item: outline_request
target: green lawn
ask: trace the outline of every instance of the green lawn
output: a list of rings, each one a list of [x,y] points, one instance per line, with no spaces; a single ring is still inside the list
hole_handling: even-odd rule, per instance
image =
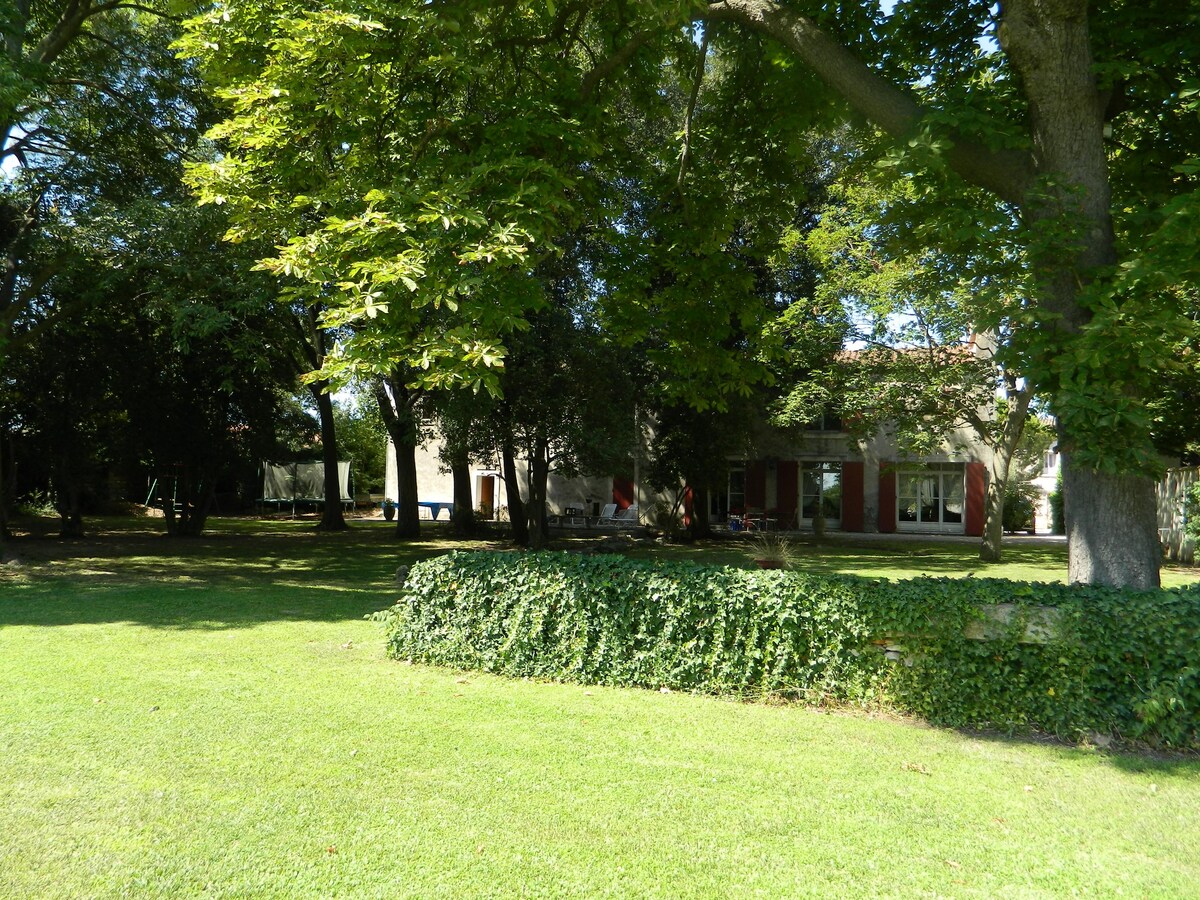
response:
[[[682,695],[517,682],[394,663],[383,657],[381,634],[362,615],[388,604],[394,567],[448,546],[436,540],[400,549],[379,525],[361,525],[348,535],[319,536],[303,524],[220,523],[217,537],[175,542],[114,522],[110,534],[63,548],[57,541],[25,541],[16,547],[24,562],[0,579],[0,897],[210,896],[214,897],[793,896],[1200,896],[1200,760],[1154,758],[939,730],[884,718],[775,706],[744,705]],[[820,547],[809,556],[833,572],[849,550]],[[915,561],[924,572],[940,556]]]

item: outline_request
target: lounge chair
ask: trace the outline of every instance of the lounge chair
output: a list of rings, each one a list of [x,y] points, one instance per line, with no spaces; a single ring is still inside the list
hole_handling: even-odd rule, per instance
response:
[[[613,524],[617,513],[617,504],[613,503],[604,506],[599,517],[597,518],[596,523],[598,525]]]
[[[619,512],[613,517],[612,523],[619,526],[635,526],[639,524],[638,507],[636,503]]]

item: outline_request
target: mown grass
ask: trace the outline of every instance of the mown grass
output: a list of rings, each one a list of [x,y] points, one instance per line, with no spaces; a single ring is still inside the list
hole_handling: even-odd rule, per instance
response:
[[[723,702],[701,697],[511,681],[395,663],[383,657],[382,636],[363,616],[388,604],[395,567],[450,546],[439,533],[419,545],[397,547],[381,525],[361,525],[348,535],[316,535],[308,525],[232,523],[210,538],[174,542],[125,524],[66,553],[56,541],[17,543],[24,565],[6,570],[0,590],[0,897],[212,896],[217,897],[778,896],[1192,896],[1200,894],[1200,762],[943,731],[881,716]]]

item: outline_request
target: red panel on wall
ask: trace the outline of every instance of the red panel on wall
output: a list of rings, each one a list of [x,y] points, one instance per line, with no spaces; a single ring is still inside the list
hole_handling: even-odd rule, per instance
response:
[[[879,481],[879,501],[878,524],[880,532],[891,533],[896,532],[896,509],[897,495],[896,472],[893,464],[881,463]]]
[[[755,461],[748,465],[746,475],[746,484],[745,491],[747,508],[765,509],[766,464],[762,461]]]
[[[842,530],[856,532],[864,532],[864,462],[848,461],[843,463],[842,482]]]
[[[777,471],[777,517],[780,528],[787,528],[795,523],[795,517],[798,500],[798,476],[799,466],[796,461],[786,460],[778,462]]]
[[[972,462],[966,464],[966,493],[965,534],[972,536],[982,536],[984,528],[985,499],[986,483],[986,469],[984,463]]]
[[[627,508],[634,503],[634,484],[632,479],[617,477],[613,477],[613,483],[612,494],[613,502],[617,504],[618,508],[622,510]]]

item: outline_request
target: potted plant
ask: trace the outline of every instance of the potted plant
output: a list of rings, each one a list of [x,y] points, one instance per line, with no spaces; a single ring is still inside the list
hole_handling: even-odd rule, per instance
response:
[[[765,532],[756,532],[751,540],[753,556],[760,568],[767,569],[790,569],[795,558],[793,548],[788,541],[777,534]]]
[[[390,522],[394,519],[396,512],[396,504],[392,499],[386,498],[382,504],[382,509],[385,520]]]

